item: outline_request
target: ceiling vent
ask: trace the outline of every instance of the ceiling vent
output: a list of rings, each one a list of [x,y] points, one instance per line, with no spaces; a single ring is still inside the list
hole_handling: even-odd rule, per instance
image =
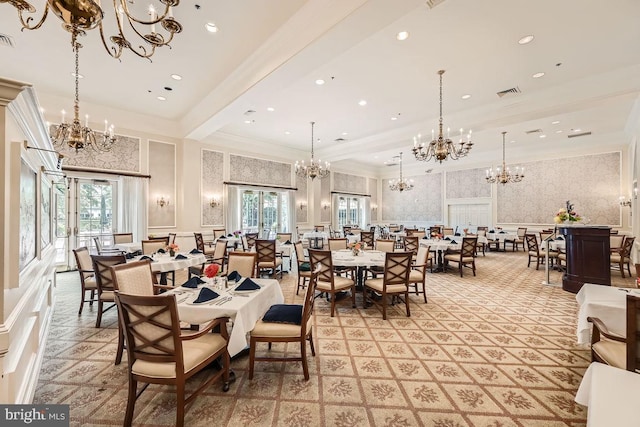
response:
[[[509,95],[522,93],[521,92],[521,91],[517,86],[512,88],[511,88],[497,92],[498,97],[501,98]]]
[[[427,6],[431,9],[432,9],[445,1],[446,0],[427,0],[426,3]]]
[[[344,138],[338,137],[340,138],[337,138],[333,141],[335,142],[342,143],[340,142],[344,142],[347,140]]]
[[[542,129],[533,129],[535,130],[531,130],[524,132],[529,135],[532,134],[536,134],[540,133],[541,134],[543,132]]]
[[[587,131],[587,132],[576,133],[568,135],[566,136],[569,138],[573,138],[585,136],[591,135],[592,133],[591,131]]]
[[[254,110],[247,110],[244,114],[245,116],[249,116],[257,112]]]
[[[8,35],[0,33],[0,46],[4,46],[14,48],[15,46],[12,37]]]

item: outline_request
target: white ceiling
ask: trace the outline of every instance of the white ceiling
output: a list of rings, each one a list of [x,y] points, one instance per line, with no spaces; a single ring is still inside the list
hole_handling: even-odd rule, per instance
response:
[[[610,143],[618,147],[629,141],[622,131],[640,91],[640,1],[632,0],[597,1],[593,0],[446,0],[431,9],[424,0],[237,0],[196,2],[183,0],[173,15],[185,28],[172,42],[172,49],[159,49],[150,62],[125,52],[120,63],[106,54],[95,30],[82,39],[80,69],[85,78],[80,81],[81,105],[101,105],[133,115],[154,116],[170,124],[177,136],[200,141],[217,141],[221,135],[235,141],[249,141],[295,153],[294,158],[310,150],[310,121],[315,121],[316,156],[346,170],[356,161],[368,168],[382,166],[383,162],[404,150],[406,168],[439,170],[440,164],[418,164],[409,153],[415,134],[430,135],[438,120],[438,69],[444,69],[444,127],[473,129],[475,146],[469,157],[446,166],[494,163],[499,160],[502,130],[508,133],[507,160],[524,161],[540,153],[572,153],[593,145]],[[32,83],[47,100],[71,98],[73,58],[68,36],[55,17],[51,15],[40,30],[21,32],[15,9],[4,3],[0,7],[0,33],[12,36],[16,48],[0,47],[0,76]],[[53,112],[72,105],[48,101],[47,118],[55,120]],[[499,98],[495,93],[517,86],[523,93]],[[567,139],[573,128],[592,132],[591,136]],[[211,20],[221,29],[217,34],[206,33],[203,25]],[[518,39],[529,34],[536,36],[532,44],[518,45]],[[406,41],[395,40],[398,30],[411,33]],[[546,138],[524,132],[541,128]],[[178,83],[170,78],[172,72],[184,76]],[[531,78],[535,72],[546,72],[543,78]],[[327,81],[322,87],[314,83],[319,77]],[[106,13],[105,26],[112,24],[110,13]],[[44,0],[31,0],[41,10]],[[168,101],[157,101],[157,95],[165,95]],[[362,108],[357,102],[363,98],[368,104]],[[461,100],[463,94],[473,95],[469,100]]]

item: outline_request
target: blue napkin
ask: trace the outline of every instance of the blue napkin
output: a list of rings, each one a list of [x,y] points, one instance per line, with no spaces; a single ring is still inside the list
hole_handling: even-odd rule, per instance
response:
[[[425,235],[423,238],[423,239],[428,240],[429,238]]]
[[[163,249],[161,248],[157,250],[157,253],[163,253],[167,252]]]
[[[561,236],[557,236],[555,240],[563,240],[565,239]]]
[[[189,253],[192,254],[202,254],[202,252],[196,249],[192,249]]]
[[[244,282],[235,288],[236,291],[241,291],[256,290],[260,289],[260,286],[254,282],[249,278],[246,278]]]
[[[197,288],[197,285],[202,284],[207,282],[204,281],[196,276],[197,277],[193,277],[186,282],[182,284],[182,287],[191,288]]]
[[[219,297],[219,294],[214,291],[206,287],[202,289],[201,290],[197,298],[192,302],[195,303],[202,303],[210,301]]]
[[[495,230],[490,230],[489,233],[495,233]]]
[[[506,234],[506,232],[504,231],[500,231],[499,234]]]
[[[445,240],[451,240],[450,237],[449,238],[448,236],[443,239]]]
[[[461,236],[461,234],[459,233],[455,233],[454,236]]]
[[[228,274],[227,279],[235,281],[236,283],[240,281],[242,278],[242,276],[235,270]]]
[[[135,254],[131,253],[127,253],[126,255],[125,253],[125,258],[127,259],[131,259],[135,258]]]
[[[141,261],[146,260],[150,260],[151,262],[155,262],[155,260],[150,257],[146,255],[142,256],[139,260]]]
[[[451,239],[450,244],[456,244],[458,243],[454,240],[452,240]]]
[[[176,260],[188,259],[188,257],[182,254],[179,254],[174,257],[175,261]]]
[[[221,236],[217,239],[220,240],[226,240],[227,238],[227,237],[223,235],[224,236]]]
[[[350,232],[349,231],[348,235],[352,236],[355,234]]]
[[[292,244],[290,240],[288,240],[283,244],[287,245],[291,245]]]
[[[233,235],[232,234],[228,234],[227,237],[233,237]]]

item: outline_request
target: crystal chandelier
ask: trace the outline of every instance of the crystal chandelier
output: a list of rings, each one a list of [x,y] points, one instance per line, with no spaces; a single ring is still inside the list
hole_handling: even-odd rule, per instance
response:
[[[409,180],[403,177],[402,170],[402,157],[404,153],[400,152],[400,158],[399,162],[400,168],[400,175],[398,180],[390,180],[389,185],[389,189],[393,191],[400,191],[398,192],[409,191],[414,189],[413,180]]]
[[[75,56],[75,85],[74,116],[73,120],[70,124],[65,121],[65,113],[63,109],[62,114],[62,121],[54,130],[50,136],[53,144],[55,148],[69,147],[77,152],[81,149],[90,147],[97,151],[109,151],[117,140],[114,131],[114,125],[109,126],[106,119],[104,132],[100,133],[96,132],[88,126],[89,115],[85,115],[85,121],[84,126],[80,123],[79,100],[79,50],[82,46],[77,40],[78,32],[72,32],[72,44]]]
[[[503,149],[502,154],[502,168],[497,167],[495,171],[491,168],[492,169],[486,171],[486,181],[489,183],[499,183],[503,184],[520,182],[524,177],[524,168],[516,167],[514,173],[506,166],[505,159],[505,136],[507,132],[502,131],[502,135],[503,139],[502,145]]]
[[[109,54],[115,58],[120,58],[124,49],[128,49],[138,56],[149,59],[154,53],[157,47],[168,46],[175,34],[182,32],[182,25],[173,18],[172,8],[179,5],[180,0],[150,0],[160,4],[160,14],[152,4],[147,6],[133,0],[114,0],[111,8],[106,5],[103,9],[99,0],[47,0],[44,9],[42,16],[37,22],[31,14],[36,13],[36,8],[26,0],[0,0],[0,4],[8,3],[14,6],[17,10],[23,29],[34,30],[40,28],[45,21],[50,11],[63,21],[63,28],[72,33],[76,32],[80,35],[84,35],[86,30],[91,30],[98,27],[103,45]],[[116,34],[106,38],[103,26],[104,10],[108,10],[113,17],[109,20],[115,23],[117,30]],[[131,28],[132,32],[129,36],[137,36],[135,41],[128,39],[124,32],[124,28]],[[156,23],[160,26],[167,34],[156,33]],[[145,26],[150,27],[150,32],[145,34]]]
[[[325,162],[323,167],[321,160],[315,161],[314,156],[314,128],[315,122],[311,122],[311,160],[309,165],[305,165],[304,160],[300,162],[296,161],[295,166],[295,173],[299,176],[305,178],[311,178],[312,180],[318,177],[321,179],[327,176],[330,172],[330,164],[327,162]]]
[[[439,104],[440,110],[438,138],[436,140],[432,129],[432,140],[427,144],[421,141],[421,134],[414,138],[414,146],[412,150],[417,160],[422,161],[427,161],[434,159],[441,163],[449,157],[453,160],[456,160],[467,155],[471,149],[473,145],[471,141],[471,131],[467,134],[466,141],[462,137],[463,129],[460,129],[460,139],[457,145],[449,138],[449,129],[447,129],[447,138],[445,139],[443,133],[442,98],[442,76],[446,70],[439,70],[438,73],[440,77],[440,99]]]

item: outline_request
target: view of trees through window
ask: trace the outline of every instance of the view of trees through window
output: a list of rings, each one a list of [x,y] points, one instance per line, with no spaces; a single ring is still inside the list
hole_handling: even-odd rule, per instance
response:
[[[260,191],[246,190],[242,192],[241,204],[242,214],[242,229],[246,232],[259,232],[262,238],[275,238],[275,232],[288,232],[288,200],[287,193],[281,192],[266,192]]]
[[[78,218],[77,225],[80,234],[89,234],[93,235],[113,232],[112,216],[113,204],[113,186],[109,183],[80,183],[78,190]]]

